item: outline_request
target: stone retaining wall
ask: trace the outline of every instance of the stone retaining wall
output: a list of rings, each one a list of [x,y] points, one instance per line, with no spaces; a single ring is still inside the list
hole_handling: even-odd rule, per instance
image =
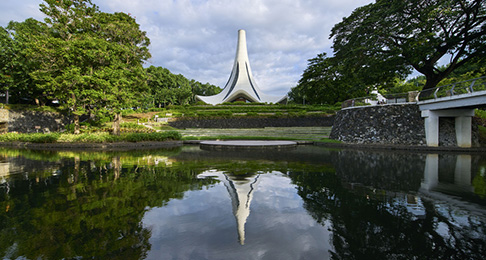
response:
[[[0,109],[0,122],[5,124],[8,132],[30,133],[41,132],[50,132],[59,131],[65,129],[65,126],[70,123],[70,119],[67,117],[61,114],[53,112],[38,112],[40,111],[14,110]]]
[[[299,117],[277,118],[230,118],[208,119],[186,119],[182,118],[173,121],[169,121],[169,125],[178,129],[193,128],[252,128],[275,127],[300,127],[323,126],[333,126],[334,116],[321,116],[319,117]]]
[[[342,141],[346,143],[371,144],[424,145],[426,145],[424,120],[421,116],[421,112],[417,104],[397,104],[395,105],[372,106],[352,108],[339,111],[336,116],[330,138]],[[439,146],[456,146],[455,125],[454,118],[440,118],[439,123]],[[479,141],[477,129],[477,125],[473,122],[472,131],[472,142],[473,146],[479,146]]]

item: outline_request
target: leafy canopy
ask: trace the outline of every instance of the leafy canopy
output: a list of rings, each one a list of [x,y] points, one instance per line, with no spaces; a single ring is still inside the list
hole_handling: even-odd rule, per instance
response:
[[[36,83],[37,88],[52,99],[57,99],[62,107],[70,110],[75,117],[75,126],[79,116],[91,113],[102,113],[119,114],[122,109],[133,106],[146,89],[145,72],[142,65],[150,56],[148,49],[150,42],[145,32],[141,31],[134,18],[127,14],[121,13],[110,14],[101,12],[90,0],[45,0],[40,9],[48,17],[44,20],[49,32],[45,35],[36,34],[29,42],[26,57],[31,60],[36,62],[36,67],[30,74]]]
[[[414,69],[422,74],[425,79],[421,89],[433,88],[444,79],[452,75],[456,77],[453,72],[462,67],[485,67],[486,57],[486,1],[482,0],[377,0],[376,2],[356,9],[350,15],[334,26],[330,36],[333,40],[334,57],[325,58],[325,54],[319,54],[316,58],[309,60],[309,64],[297,86],[288,95],[296,101],[304,95],[309,98],[309,94],[319,102],[331,103],[362,93],[355,89],[360,87],[364,91],[379,86],[385,89],[396,88],[398,82],[403,81]],[[477,69],[473,72],[463,72],[471,75],[477,74]],[[449,60],[446,65],[441,65],[445,59]]]
[[[435,87],[438,83],[456,69],[471,61],[486,58],[486,1],[480,0],[379,0],[374,3],[358,8],[348,17],[333,27],[331,35],[334,40],[333,48],[337,59],[343,60],[346,67],[353,67],[361,80],[369,84],[387,82],[397,76],[402,77],[408,74],[412,67],[426,77],[426,83],[424,89]],[[444,58],[449,58],[448,64],[441,68],[437,62]]]

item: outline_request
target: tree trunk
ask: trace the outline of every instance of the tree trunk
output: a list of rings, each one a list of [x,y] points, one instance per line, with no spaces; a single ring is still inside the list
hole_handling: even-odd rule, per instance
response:
[[[120,156],[116,156],[112,158],[112,166],[114,174],[114,180],[120,179],[119,178],[121,174],[121,170],[122,166],[120,158]]]
[[[420,94],[420,99],[425,98],[432,97],[433,93],[434,93],[435,89],[438,84],[444,77],[441,75],[431,74],[433,75],[425,75],[426,77],[426,82]]]
[[[116,113],[114,118],[113,127],[113,134],[118,135],[120,135],[120,123],[122,119],[122,117],[121,113]]]
[[[79,115],[76,115],[75,113],[74,118],[74,134],[80,134],[80,128]]]

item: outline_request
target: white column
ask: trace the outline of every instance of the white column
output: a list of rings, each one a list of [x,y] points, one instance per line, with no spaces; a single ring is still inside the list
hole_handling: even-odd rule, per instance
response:
[[[460,116],[455,118],[455,127],[457,144],[459,147],[463,147],[466,148],[471,147],[471,130],[472,118],[468,116]]]
[[[435,147],[439,146],[439,117],[435,112],[428,110],[424,110],[426,111],[422,111],[422,117],[425,117],[425,130],[427,146],[430,146]]]
[[[423,182],[421,184],[421,188],[428,191],[434,188],[438,185],[439,181],[439,173],[438,169],[439,163],[439,158],[438,154],[427,154],[425,165]]]
[[[474,191],[474,189],[471,184],[472,184],[471,175],[471,156],[469,155],[458,155],[456,161],[454,180],[455,185],[457,185],[461,187],[467,187],[470,191]]]

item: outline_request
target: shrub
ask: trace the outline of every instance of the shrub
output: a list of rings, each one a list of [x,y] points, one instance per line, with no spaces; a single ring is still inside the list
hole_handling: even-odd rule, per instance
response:
[[[151,134],[143,133],[135,133],[125,134],[121,136],[121,139],[125,141],[131,142],[152,141],[159,141],[176,140],[180,140],[182,137],[180,133],[176,131],[164,131],[166,132],[149,133]]]
[[[55,142],[59,139],[60,135],[59,133],[53,133],[45,134],[41,133],[25,134],[9,133],[4,134],[0,135],[0,141],[3,142],[22,142],[43,143],[51,143]]]
[[[186,112],[184,113],[184,117],[196,117],[196,113],[191,111]]]
[[[128,122],[122,122],[124,123],[120,123],[120,127],[122,128],[131,129],[142,129],[146,128],[145,126],[137,124],[138,123]]]
[[[475,115],[480,118],[485,119],[486,119],[486,110],[476,109],[475,111]]]

